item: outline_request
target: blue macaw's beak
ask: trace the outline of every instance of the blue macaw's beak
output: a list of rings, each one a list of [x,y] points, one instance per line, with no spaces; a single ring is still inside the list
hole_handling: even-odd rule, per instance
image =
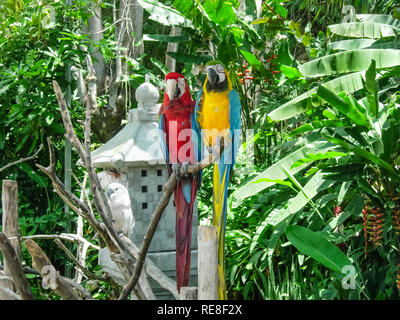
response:
[[[207,72],[208,80],[210,83],[211,87],[213,87],[218,81],[218,77],[219,79],[217,72],[212,68],[207,68]]]

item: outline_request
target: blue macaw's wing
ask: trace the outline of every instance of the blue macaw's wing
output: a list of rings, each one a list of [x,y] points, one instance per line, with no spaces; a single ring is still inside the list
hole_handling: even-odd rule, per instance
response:
[[[232,138],[232,148],[233,146],[232,155],[232,165],[235,163],[236,155],[238,151],[240,143],[241,125],[241,104],[237,90],[232,89],[229,93],[229,103],[230,107],[229,114],[230,129]]]
[[[169,161],[168,149],[167,147],[166,138],[164,128],[166,127],[165,124],[165,118],[163,114],[161,114],[159,118],[158,126],[159,130],[159,139],[161,148],[163,153],[164,158],[168,164]]]
[[[203,142],[201,130],[198,120],[198,115],[201,107],[201,103],[203,94],[203,88],[201,88],[198,94],[193,112],[191,115],[192,135],[192,139],[194,151],[197,162],[201,162],[203,155],[202,149],[204,145]],[[202,172],[200,172],[200,179],[199,184],[202,176]]]
[[[203,88],[201,88],[198,95],[197,96],[196,102],[192,116],[192,126],[193,134],[197,134],[197,138],[193,136],[193,141],[195,153],[196,153],[197,159],[198,162],[202,160],[203,154],[203,139],[201,133],[201,129],[199,123],[199,119],[198,119],[201,106],[201,103],[203,99]]]

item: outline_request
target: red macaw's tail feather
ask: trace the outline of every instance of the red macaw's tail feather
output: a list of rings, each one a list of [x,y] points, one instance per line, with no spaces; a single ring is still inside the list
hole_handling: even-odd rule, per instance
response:
[[[189,285],[190,275],[191,246],[192,226],[194,204],[197,186],[196,187],[197,182],[195,178],[186,178],[178,181],[174,194],[174,197],[176,209],[176,279],[178,292],[180,292],[180,288]]]

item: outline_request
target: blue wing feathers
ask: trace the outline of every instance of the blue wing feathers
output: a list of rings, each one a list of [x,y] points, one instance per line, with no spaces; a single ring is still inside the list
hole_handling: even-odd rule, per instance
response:
[[[239,148],[240,135],[241,123],[241,104],[239,96],[237,90],[231,90],[229,93],[229,103],[230,107],[229,114],[230,127],[232,139],[232,166],[235,162],[235,158]]]
[[[159,132],[159,139],[160,143],[164,158],[168,164],[169,160],[168,151],[167,145],[165,140],[164,123],[164,116],[161,114],[159,118],[159,124],[158,122]]]

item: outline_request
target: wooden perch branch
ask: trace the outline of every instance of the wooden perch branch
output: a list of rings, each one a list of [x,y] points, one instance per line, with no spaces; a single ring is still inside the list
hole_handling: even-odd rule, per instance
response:
[[[13,280],[14,285],[18,295],[25,300],[33,300],[34,298],[30,287],[29,282],[25,276],[22,266],[12,245],[10,241],[3,232],[0,232],[0,249],[3,255],[5,262]]]
[[[66,246],[60,240],[56,238],[54,241],[66,254],[75,264],[87,277],[91,279],[104,280],[101,276],[97,276],[97,275],[93,273],[80,263]]]
[[[153,214],[142,244],[134,272],[128,283],[124,287],[119,299],[124,301],[128,296],[137,283],[144,264],[146,255],[159,222],[164,211],[169,202],[170,198],[173,193],[178,180],[175,174],[176,173],[172,173],[167,182],[164,186],[164,192]],[[196,174],[209,165],[215,160],[216,156],[212,154],[208,154],[210,155],[199,163],[188,166],[188,172],[192,174]],[[181,173],[183,174],[183,170]]]
[[[100,250],[100,247],[88,241],[84,238],[77,235],[76,234],[62,233],[63,234],[55,235],[40,235],[22,236],[21,238],[22,240],[33,239],[56,239],[68,241],[76,243],[81,243],[87,245],[87,246],[96,250]]]
[[[22,163],[33,159],[37,157],[39,153],[43,148],[43,144],[41,144],[38,149],[32,156],[20,159],[14,162],[10,163],[5,166],[1,168],[0,167],[0,172],[4,171],[9,168],[20,163]]]
[[[167,290],[177,299],[179,299],[179,294],[176,287],[176,282],[171,279],[162,272],[150,259],[146,258],[144,265],[144,269],[149,276],[159,283],[161,287],[165,288]],[[126,244],[129,251],[134,258],[138,260],[139,253],[139,249],[125,236],[120,237]]]
[[[24,242],[25,246],[30,254],[32,258],[32,266],[40,273],[43,278],[49,279],[55,285],[52,289],[65,300],[82,300],[76,292],[73,286],[62,277],[60,275],[56,270],[47,256],[41,248],[37,244],[33,239],[29,239]],[[48,274],[49,270],[54,270],[54,274]],[[50,279],[53,275],[54,279]]]

